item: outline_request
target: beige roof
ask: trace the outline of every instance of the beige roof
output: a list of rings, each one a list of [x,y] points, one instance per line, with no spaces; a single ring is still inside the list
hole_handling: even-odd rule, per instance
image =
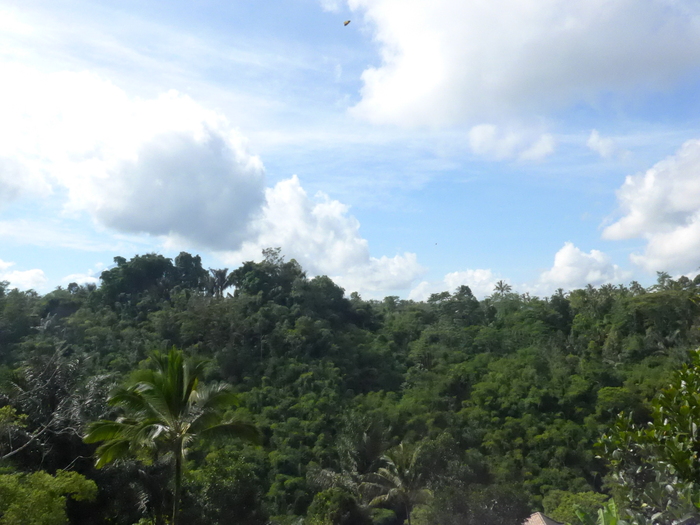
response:
[[[538,512],[531,515],[522,525],[564,525],[559,522],[555,521],[541,513]]]

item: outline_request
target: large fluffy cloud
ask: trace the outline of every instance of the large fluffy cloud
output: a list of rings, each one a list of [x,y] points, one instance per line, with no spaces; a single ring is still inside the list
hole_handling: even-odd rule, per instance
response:
[[[264,171],[260,160],[247,152],[244,140],[221,115],[206,109],[186,96],[172,92],[147,100],[133,98],[109,82],[89,73],[46,73],[0,63],[0,113],[3,117],[0,127],[0,200],[8,201],[24,192],[67,193],[67,211],[86,211],[99,223],[119,231],[178,237],[195,246],[218,249],[237,248],[242,241],[252,214],[258,212],[264,200]]]
[[[585,253],[570,242],[566,242],[562,248],[555,254],[553,267],[542,273],[537,284],[533,287],[533,291],[540,294],[548,294],[559,288],[567,290],[584,287],[589,284],[596,286],[608,283],[618,284],[629,276],[628,274],[612,263],[609,256],[599,250],[591,250],[590,253]]]
[[[632,261],[650,271],[667,271],[685,273],[697,270],[700,265],[700,140],[692,140],[685,143],[676,154],[658,163],[644,173],[628,176],[617,194],[623,217],[604,230],[603,237],[611,239],[644,238],[648,242],[644,253],[632,255]]]
[[[362,12],[372,28],[381,54],[381,65],[364,70],[362,100],[354,108],[355,113],[373,122],[432,126],[467,122],[474,124],[506,115],[537,114],[574,102],[592,100],[601,92],[623,92],[638,88],[655,89],[665,86],[697,68],[700,58],[700,4],[692,0],[561,0],[466,2],[459,0],[347,0],[351,8]]]
[[[319,192],[314,199],[308,197],[296,175],[266,190],[266,201],[261,215],[252,223],[250,240],[244,242],[240,250],[226,254],[225,258],[232,263],[250,259],[259,259],[262,248],[279,246],[287,257],[294,258],[313,275],[327,274],[349,292],[358,291],[373,297],[396,291],[403,291],[409,288],[414,280],[425,271],[418,263],[414,253],[397,254],[393,257],[371,258],[367,240],[360,236],[358,220],[349,214],[347,206]]]
[[[261,248],[280,246],[287,257],[294,257],[312,274],[328,274],[348,290],[374,295],[407,290],[423,270],[413,253],[371,258],[367,241],[359,235],[359,223],[343,204],[322,194],[309,199],[296,177],[265,189],[262,161],[247,151],[245,139],[233,129],[225,117],[207,109],[184,95],[172,91],[151,99],[134,98],[104,79],[89,73],[48,73],[0,63],[0,76],[9,81],[0,84],[0,203],[31,193],[60,199],[65,212],[77,218],[86,213],[103,229],[129,233],[144,233],[164,239],[167,247],[212,249],[238,261],[260,257]],[[94,283],[94,275],[75,275],[67,277]],[[6,222],[2,224],[12,230],[15,223]]]

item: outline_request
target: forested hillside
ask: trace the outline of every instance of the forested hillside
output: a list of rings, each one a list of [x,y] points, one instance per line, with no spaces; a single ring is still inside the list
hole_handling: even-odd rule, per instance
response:
[[[347,295],[326,276],[309,278],[294,260],[285,261],[278,250],[266,250],[263,263],[248,262],[233,271],[204,269],[199,258],[183,252],[174,261],[155,254],[115,259],[116,265],[102,274],[100,286],[72,284],[44,295],[0,287],[0,519],[0,524],[60,524],[65,511],[71,524],[167,524],[173,505],[173,460],[167,449],[156,448],[95,468],[95,443],[83,442],[89,423],[119,417],[120,407],[107,402],[115,387],[125,384],[134,370],[153,367],[153,353],[182,349],[186,359],[207,361],[204,383],[231,385],[240,403],[228,407],[226,416],[259,428],[260,445],[236,438],[198,439],[189,444],[183,467],[181,518],[182,524],[402,524],[408,517],[413,524],[515,524],[537,509],[572,516],[574,501],[595,511],[610,494],[627,497],[610,474],[611,463],[593,446],[614,424],[621,411],[633,427],[654,418],[653,397],[674,379],[700,343],[700,279],[672,279],[664,273],[649,290],[639,285],[592,287],[542,298],[518,294],[502,282],[487,299],[478,301],[467,287],[436,294],[424,303],[391,298],[368,302],[356,294]]]

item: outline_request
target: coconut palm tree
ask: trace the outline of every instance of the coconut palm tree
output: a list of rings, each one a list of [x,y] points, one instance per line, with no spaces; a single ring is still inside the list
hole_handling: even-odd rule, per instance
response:
[[[238,404],[238,399],[227,384],[216,384],[206,385],[200,382],[204,369],[204,362],[188,362],[180,351],[173,348],[168,354],[154,353],[151,358],[154,368],[135,371],[126,385],[115,390],[109,400],[110,404],[121,408],[123,415],[114,420],[101,420],[90,424],[84,440],[87,444],[102,442],[96,451],[96,464],[98,468],[118,459],[146,451],[171,453],[174,461],[174,493],[171,525],[178,525],[183,462],[187,453],[187,447],[196,438],[218,435],[234,436],[255,443],[260,443],[260,433],[254,425],[224,418],[224,410]]]
[[[405,512],[408,525],[411,525],[411,513],[416,505],[428,502],[432,495],[431,491],[425,488],[421,473],[418,468],[418,461],[421,450],[421,446],[409,447],[401,443],[382,457],[385,466],[378,469],[376,473],[368,476],[370,481],[365,484],[367,488],[383,492],[371,501],[372,506],[392,503],[400,505]]]
[[[494,292],[500,295],[504,295],[511,292],[512,290],[512,286],[504,281],[503,280],[499,280],[496,284],[494,288]]]
[[[209,284],[209,290],[211,294],[218,298],[224,297],[223,296],[224,291],[233,285],[233,279],[234,275],[228,273],[228,268],[218,269],[210,269]]]

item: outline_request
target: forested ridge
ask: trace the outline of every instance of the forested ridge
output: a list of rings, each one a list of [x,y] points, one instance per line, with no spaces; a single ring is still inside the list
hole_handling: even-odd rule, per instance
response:
[[[102,273],[100,286],[71,284],[44,295],[0,286],[0,524],[167,524],[173,504],[173,458],[162,450],[144,451],[95,468],[96,444],[83,441],[90,423],[118,418],[120,408],[107,400],[135,371],[152,367],[156,358],[180,348],[186,358],[204,364],[206,383],[230,385],[238,400],[221,416],[248,424],[260,431],[260,444],[234,438],[198,439],[189,444],[183,470],[180,518],[182,524],[404,524],[518,524],[533,511],[543,510],[563,521],[583,523],[573,510],[596,512],[611,495],[642,523],[644,511],[660,499],[647,491],[662,470],[652,461],[671,467],[661,484],[671,484],[680,496],[666,506],[679,516],[688,510],[677,501],[696,503],[697,453],[694,437],[670,460],[655,458],[654,438],[634,434],[661,411],[659,430],[677,406],[687,406],[685,421],[700,410],[681,390],[695,377],[692,353],[700,344],[700,279],[672,279],[662,272],[652,288],[639,285],[591,287],[541,298],[517,293],[501,281],[491,296],[478,301],[466,286],[434,295],[422,303],[387,296],[382,302],[349,295],[326,276],[309,278],[297,263],[270,249],[262,262],[247,262],[233,271],[203,269],[200,258],[183,252],[173,260],[155,254],[115,259],[116,265]],[[640,444],[646,455],[620,459],[620,439]],[[694,457],[685,473],[676,457]],[[648,515],[649,522],[671,523],[671,518]]]

